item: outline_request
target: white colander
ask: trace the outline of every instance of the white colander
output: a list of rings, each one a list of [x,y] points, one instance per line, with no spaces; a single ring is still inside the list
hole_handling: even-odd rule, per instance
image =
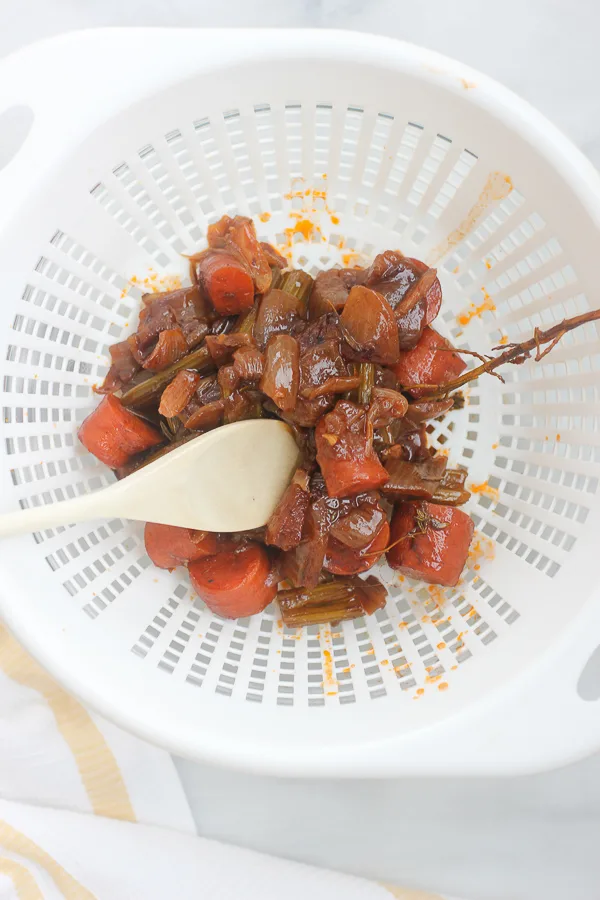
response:
[[[76,441],[77,426],[98,402],[91,388],[106,372],[107,346],[134,329],[143,282],[165,286],[187,268],[181,254],[201,248],[208,223],[229,212],[253,215],[261,237],[287,246],[294,263],[310,270],[370,258],[380,249],[397,248],[438,266],[445,299],[436,327],[460,345],[483,351],[598,304],[600,183],[596,173],[576,149],[533,109],[490,80],[438,55],[382,38],[332,31],[235,31],[111,30],[74,34],[30,47],[0,65],[0,132],[16,124],[29,136],[0,175],[1,369],[3,377],[2,510],[50,503],[108,484],[113,476]],[[407,582],[381,566],[391,596],[386,609],[365,620],[295,632],[282,627],[276,608],[237,623],[216,618],[195,598],[182,571],[168,573],[149,565],[139,523],[101,521],[48,531],[1,543],[1,612],[10,628],[46,667],[85,702],[132,731],[181,754],[250,769],[292,774],[367,776],[404,773],[523,772],[574,759],[600,746],[600,711],[577,683],[600,638],[600,598],[596,589],[599,521],[600,414],[598,330],[593,324],[570,334],[540,363],[507,368],[505,385],[490,377],[470,387],[467,407],[434,425],[431,438],[469,471],[476,490],[468,507],[479,531],[462,583],[448,591]],[[14,131],[2,143],[5,156],[19,141]]]

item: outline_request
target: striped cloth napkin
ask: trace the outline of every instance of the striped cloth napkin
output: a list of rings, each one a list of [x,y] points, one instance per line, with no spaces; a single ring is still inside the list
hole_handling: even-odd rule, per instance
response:
[[[383,885],[225,845],[197,836],[188,804],[170,755],[126,733],[87,710],[68,694],[25,652],[4,627],[0,628],[0,900],[201,900],[338,900],[444,900],[439,896]]]

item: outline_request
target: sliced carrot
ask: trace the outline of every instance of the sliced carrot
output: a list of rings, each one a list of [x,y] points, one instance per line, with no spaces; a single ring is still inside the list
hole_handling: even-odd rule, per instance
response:
[[[190,563],[188,567],[192,584],[200,597],[213,612],[225,618],[238,618],[253,615],[262,611],[274,598],[277,592],[277,584],[270,581],[270,562],[265,549],[259,544],[251,543],[234,552],[223,552]]]
[[[214,533],[179,527],[154,523],[146,523],[144,533],[145,550],[156,567],[171,569],[191,561],[214,554],[218,551],[217,537]]]
[[[390,529],[386,520],[369,545],[360,550],[353,550],[334,538],[329,538],[324,566],[331,574],[342,575],[351,575],[363,573],[376,564],[380,556],[385,550],[389,542]]]
[[[401,352],[399,361],[394,365],[390,367],[402,385],[420,384],[443,385],[459,375],[468,367],[448,341],[432,328],[426,326],[418,343],[413,349]],[[409,392],[417,398],[425,392],[416,388]]]
[[[124,465],[133,455],[163,442],[163,438],[157,430],[123,406],[114,395],[107,394],[100,404],[84,421],[78,430],[78,438],[85,447],[102,462],[114,469]]]
[[[427,502],[406,502],[398,505],[393,516],[391,527],[391,543],[387,555],[388,564],[405,575],[428,583],[449,586],[456,585],[465,564],[474,530],[474,523],[468,514],[456,508]]]
[[[365,409],[347,401],[340,400],[333,411],[322,417],[316,426],[315,437],[317,452],[317,459],[327,486],[329,497],[346,497],[366,491],[378,489],[388,480],[388,475],[372,446]]]
[[[244,263],[225,251],[217,250],[209,250],[198,259],[198,269],[202,283],[215,309],[222,315],[231,315],[240,313],[250,309],[254,302],[254,283],[251,275]]]

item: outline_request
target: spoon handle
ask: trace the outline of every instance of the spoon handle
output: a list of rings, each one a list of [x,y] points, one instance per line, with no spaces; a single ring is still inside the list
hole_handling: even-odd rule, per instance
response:
[[[104,517],[118,515],[114,507],[111,488],[105,489],[64,501],[7,513],[0,515],[0,538],[43,530],[61,525],[66,525]]]

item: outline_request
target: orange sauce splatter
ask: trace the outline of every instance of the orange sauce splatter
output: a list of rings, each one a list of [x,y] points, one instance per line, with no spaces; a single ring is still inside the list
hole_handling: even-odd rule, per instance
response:
[[[436,605],[439,608],[443,607],[447,599],[445,590],[441,587],[437,585],[429,585],[427,589],[431,599]]]
[[[259,218],[261,222],[265,222],[265,223],[269,221],[271,217],[271,213],[265,211],[259,215]]]
[[[457,322],[464,327],[468,325],[475,317],[480,317],[483,312],[488,311],[495,311],[496,308],[490,295],[482,288],[484,298],[482,303],[478,305],[471,303],[468,308],[457,316]]]
[[[425,692],[424,688],[418,688],[416,692],[419,695],[423,695]]]
[[[499,340],[497,345],[506,345],[508,342],[508,335],[503,334]]]
[[[486,259],[485,261],[485,265],[488,270],[489,270],[492,268],[492,264],[490,260]]]
[[[342,263],[345,268],[351,268],[360,265],[362,258],[361,254],[354,251],[350,251],[342,255]]]
[[[430,676],[432,675],[427,675],[424,681],[428,684],[434,683],[440,680],[442,676],[440,675]]]
[[[331,650],[325,649],[323,651],[323,662],[324,686],[329,687],[337,687],[337,682],[334,676],[333,669],[333,662]]]
[[[389,660],[385,659],[380,662],[380,665],[385,666],[389,664]]]
[[[560,443],[561,437],[560,433],[556,435],[556,441]]]
[[[340,220],[338,216],[334,215],[330,215],[330,219],[332,224],[337,225],[339,224]]]
[[[459,266],[458,265],[452,270],[452,274],[458,274],[459,270]]]
[[[438,690],[441,691],[445,691],[447,690],[449,686],[448,683],[444,682],[443,682],[438,685]]]
[[[398,624],[398,628],[400,629],[404,629],[408,627],[408,622],[404,621],[402,621]]]
[[[149,274],[141,278],[135,275],[131,276],[129,280],[129,286],[120,293],[123,298],[129,291],[132,286],[138,286],[151,293],[158,293],[180,289],[182,287],[181,276],[174,274],[169,274],[159,275],[151,269],[149,269]]]
[[[492,444],[492,449],[494,449],[494,450],[498,448],[499,444],[497,442]]]
[[[468,489],[474,494],[481,494],[497,502],[499,499],[499,490],[490,486],[487,481],[480,484],[472,484]]]
[[[479,532],[476,531],[469,550],[466,565],[468,569],[474,569],[476,565],[485,560],[493,560],[495,555],[494,542]]]
[[[442,641],[443,642],[441,642],[437,644],[437,649],[442,650],[446,648],[446,643]]]

